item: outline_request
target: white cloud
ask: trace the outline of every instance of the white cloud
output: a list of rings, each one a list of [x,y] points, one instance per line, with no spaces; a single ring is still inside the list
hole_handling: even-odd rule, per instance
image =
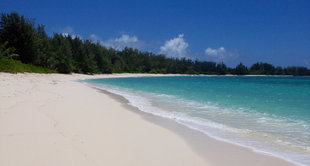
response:
[[[89,37],[89,40],[94,43],[101,42],[101,38],[95,34],[91,34]]]
[[[82,37],[78,34],[74,34],[74,32],[73,34],[74,30],[71,26],[67,26],[60,31],[62,32],[61,35],[64,35],[62,36],[66,37],[70,35],[73,39],[78,38],[82,39]]]
[[[61,33],[61,35],[65,37],[69,36],[69,34],[67,33]]]
[[[304,64],[308,67],[310,67],[310,58],[306,58],[308,59],[304,59]]]
[[[177,37],[172,39],[165,42],[165,45],[161,46],[160,49],[160,53],[166,54],[167,56],[172,57],[185,57],[186,55],[186,50],[188,46],[188,43],[185,42],[183,37],[185,36],[182,34],[181,34]]]
[[[129,35],[123,35],[119,38],[116,38],[115,41],[121,43],[123,42],[124,43],[138,42],[138,38],[135,36],[130,37]]]
[[[220,59],[223,59],[226,53],[226,51],[224,47],[220,47],[217,49],[213,49],[209,47],[209,48],[206,49],[205,52],[206,55],[212,57]]]
[[[102,46],[103,45],[107,47],[112,48],[119,50],[121,50],[125,48],[125,47],[134,48],[138,48],[142,47],[143,43],[144,42],[139,41],[139,39],[135,36],[131,36],[124,34],[119,38],[113,38],[106,41],[102,42]]]
[[[74,31],[72,27],[71,26],[67,26],[61,30],[62,33],[66,33],[69,34],[73,32]]]
[[[70,34],[73,39],[77,38],[82,39],[82,38],[83,37],[78,34]]]
[[[82,37],[80,35],[76,34],[62,33],[61,34],[62,36],[67,37],[70,35],[73,39],[77,38],[82,39]]]
[[[216,49],[210,48],[210,47],[205,50],[205,55],[206,55],[208,59],[214,60],[218,62],[220,62],[228,59],[232,59],[238,57],[238,53],[227,52],[225,48],[223,47],[224,46],[220,47]]]

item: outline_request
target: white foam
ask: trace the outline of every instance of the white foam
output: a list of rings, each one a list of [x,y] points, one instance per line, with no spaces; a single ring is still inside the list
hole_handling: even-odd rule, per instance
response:
[[[214,104],[209,103],[205,104],[180,99],[170,95],[145,93],[136,91],[134,92],[128,89],[124,89],[112,86],[97,84],[88,84],[88,85],[108,91],[112,93],[120,95],[126,98],[129,102],[129,104],[144,112],[171,119],[190,128],[204,133],[216,139],[223,141],[232,143],[250,148],[258,152],[261,152],[280,157],[300,165],[310,165],[310,159],[309,146],[292,146],[291,142],[283,140],[275,135],[264,133],[269,131],[271,133],[276,131],[280,125],[285,125],[284,129],[290,130],[297,125],[301,126],[305,129],[309,128],[309,125],[302,122],[290,123],[285,119],[271,117],[266,114],[261,114],[254,112],[248,112],[244,109],[232,110],[228,108],[221,108]],[[246,126],[247,127],[251,127],[254,129],[242,128],[244,126],[236,127],[230,127],[239,121],[245,121],[245,125],[252,124],[252,126]],[[201,118],[198,116],[192,116],[196,113],[202,113],[209,116],[208,118]],[[304,152],[297,152],[286,149],[287,147],[300,149],[304,149]],[[271,128],[258,128],[256,125],[267,126]],[[223,124],[220,120],[226,120],[228,124]],[[172,104],[166,101],[174,102]],[[174,110],[179,109],[179,112]],[[289,131],[282,131],[286,133]]]

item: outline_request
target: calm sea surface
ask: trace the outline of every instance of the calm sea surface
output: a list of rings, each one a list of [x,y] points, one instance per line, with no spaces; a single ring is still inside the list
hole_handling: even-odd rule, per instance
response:
[[[167,118],[173,119],[177,122],[204,133],[217,139],[223,140],[249,147],[255,150],[275,155],[300,164],[306,165],[310,165],[310,77],[260,77],[224,76],[175,76],[173,77],[146,77],[124,78],[92,79],[84,81],[93,86],[124,96],[132,105],[137,107],[142,111]]]

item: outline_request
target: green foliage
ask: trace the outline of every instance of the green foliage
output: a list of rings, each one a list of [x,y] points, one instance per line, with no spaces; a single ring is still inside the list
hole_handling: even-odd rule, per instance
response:
[[[236,66],[235,70],[235,74],[239,75],[243,75],[248,74],[248,70],[246,66],[241,63],[240,64]]]
[[[184,58],[169,58],[161,54],[157,55],[150,52],[142,52],[136,49],[130,48],[125,48],[121,51],[110,48],[106,48],[99,43],[93,43],[88,40],[82,40],[78,37],[72,37],[69,35],[55,34],[51,37],[48,37],[44,29],[44,25],[39,25],[35,26],[34,19],[29,19],[14,12],[9,14],[2,13],[0,24],[0,53],[2,56],[1,72],[7,70],[14,72],[19,71],[24,72],[27,67],[23,68],[25,65],[20,62],[39,66],[61,73],[82,73],[86,74],[99,73],[145,73],[200,74],[215,74],[219,75],[230,74],[243,75],[247,74],[260,75],[310,75],[310,70],[304,67],[289,67],[285,68],[279,67],[275,67],[270,64],[261,62],[253,64],[249,69],[241,63],[234,68],[227,67],[223,62],[218,64],[213,62],[193,60]]]
[[[14,12],[10,14],[7,14],[1,13],[0,30],[1,31],[0,36],[3,41],[8,41],[8,45],[9,47],[13,47],[17,50],[15,51],[19,56],[20,54],[19,59],[20,60],[25,63],[32,63],[36,60],[35,47],[35,41],[36,29],[34,28],[34,24],[33,20],[25,18],[24,16],[20,16],[16,13]]]
[[[227,70],[227,69],[226,65],[222,62],[223,63],[217,64],[217,73],[221,75],[226,74]]]
[[[11,58],[15,58],[18,57],[18,54],[13,53],[15,52],[15,48],[13,47],[11,47],[7,48],[7,46],[8,42],[6,40],[4,43],[0,43],[0,55],[3,55]]]
[[[251,69],[250,73],[253,74],[271,75],[275,74],[276,70],[276,69],[273,65],[266,63],[265,63],[259,62],[261,63],[256,63],[251,66],[250,71]],[[281,70],[281,69],[278,68],[278,74],[280,74]]]
[[[35,47],[36,45],[35,53],[36,59],[34,62],[34,64],[45,67],[49,67],[50,65],[50,61],[49,63],[50,57],[50,51],[51,49],[50,42],[51,44],[50,40],[47,35],[44,29],[45,26],[43,25],[38,25],[37,30],[37,32],[35,36]]]
[[[25,64],[18,60],[15,60],[2,55],[0,55],[0,72],[5,72],[16,73],[20,72],[25,73],[23,72],[41,73],[52,73],[55,71],[41,67],[36,66],[28,64]]]
[[[61,35],[55,34],[53,39],[51,41],[51,59],[50,63],[52,64],[52,68],[56,70],[57,72],[62,73],[71,73],[72,71],[72,57],[71,46],[68,40],[66,40],[64,39],[66,38]]]
[[[300,76],[304,76],[308,75],[309,77],[310,73],[310,70],[305,67],[301,67],[291,66],[293,67],[288,67],[284,69],[285,76],[286,75],[291,75]]]

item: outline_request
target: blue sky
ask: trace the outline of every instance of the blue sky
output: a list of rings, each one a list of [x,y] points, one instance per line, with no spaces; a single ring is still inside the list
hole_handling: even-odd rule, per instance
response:
[[[111,1],[64,1],[56,0],[52,1],[32,0],[24,1],[1,0],[0,5],[1,12],[10,12],[15,11],[28,17],[35,18],[37,23],[46,25],[46,31],[51,36],[54,32],[75,35],[79,36],[84,39],[90,39],[101,42],[105,46],[120,49],[126,46],[137,48],[144,51],[151,51],[155,53],[163,53],[168,56],[179,57],[188,57],[193,59],[208,60],[219,62],[223,61],[231,67],[240,62],[250,65],[255,62],[262,61],[282,66],[300,65],[310,67],[310,0],[304,0],[241,0],[187,1],[182,0],[176,1],[163,0],[133,1],[121,1],[117,0]]]

